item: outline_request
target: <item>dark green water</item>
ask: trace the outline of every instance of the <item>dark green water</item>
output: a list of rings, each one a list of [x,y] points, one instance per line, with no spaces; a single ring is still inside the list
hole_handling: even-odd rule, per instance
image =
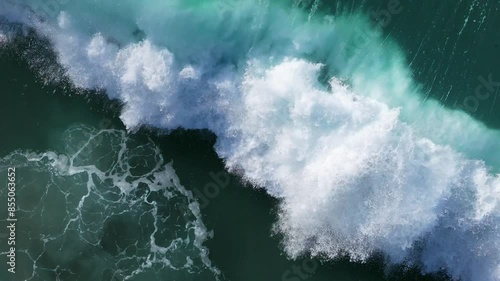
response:
[[[282,253],[279,235],[272,235],[272,226],[275,222],[278,201],[268,196],[265,192],[242,183],[238,176],[228,174],[212,148],[216,138],[210,132],[178,130],[166,135],[160,132],[142,130],[133,134],[140,139],[151,138],[160,147],[165,159],[173,159],[177,175],[187,189],[197,189],[213,181],[209,173],[221,173],[229,178],[229,184],[203,208],[203,218],[208,228],[214,231],[214,237],[205,244],[210,250],[210,258],[228,280],[341,280],[346,281],[375,280],[442,280],[436,277],[419,275],[415,270],[401,272],[396,269],[388,272],[383,267],[383,262],[377,259],[365,264],[354,263],[344,260],[333,262],[303,259],[291,261]],[[0,64],[3,70],[0,83],[5,86],[2,91],[5,102],[1,104],[1,111],[10,120],[1,124],[4,133],[1,144],[3,157],[14,150],[28,150],[38,152],[61,149],[65,141],[62,137],[64,130],[76,124],[84,124],[98,128],[104,120],[111,122],[110,126],[124,130],[118,116],[120,105],[108,101],[97,94],[90,98],[64,84],[45,84],[35,70],[31,68],[25,59],[9,50],[2,52]],[[69,254],[72,260],[86,259],[87,263],[69,265],[74,274],[61,276],[62,280],[89,280],[90,273],[105,253],[97,249],[92,249],[85,258],[79,250]],[[32,261],[25,257],[18,259],[16,278],[4,271],[0,272],[2,280],[25,280],[32,275]],[[16,240],[20,248],[36,252],[27,232],[31,228],[23,224],[21,215]],[[18,180],[31,182],[28,187],[44,189],[43,181],[35,182],[20,169],[17,174]],[[18,190],[20,209],[28,201],[33,201],[34,190]],[[60,196],[46,197],[55,212],[65,204]],[[113,235],[114,231],[123,231],[128,227],[117,225],[117,230],[110,228],[103,231],[102,236],[113,240],[121,238]],[[181,280],[204,280],[202,276],[193,275]],[[42,258],[38,262],[38,266],[48,265]],[[7,251],[6,243],[1,243],[1,251]],[[0,212],[1,217],[7,216],[4,207]],[[6,193],[1,192],[2,200],[6,202]],[[303,268],[315,268],[311,274]],[[6,182],[6,177],[3,173],[1,181]],[[104,274],[101,280],[121,280],[107,279]],[[32,280],[43,280],[36,276]],[[298,267],[298,274],[292,271]],[[198,198],[202,203],[206,198]],[[56,274],[49,275],[55,279]]]
[[[173,167],[183,186],[194,192],[202,208],[203,223],[215,235],[204,244],[209,250],[209,258],[222,273],[221,280],[272,280],[389,281],[427,281],[448,280],[444,274],[420,275],[418,268],[385,268],[383,258],[375,257],[367,263],[350,262],[348,258],[327,262],[321,259],[307,259],[289,260],[284,253],[281,236],[273,232],[273,226],[277,219],[279,200],[268,196],[265,191],[242,181],[238,175],[228,173],[213,148],[217,137],[207,130],[176,130],[171,133],[142,127],[139,131],[127,133],[134,139],[135,147],[147,146],[152,142],[159,150],[166,162],[173,160]],[[473,95],[481,77],[500,82],[500,19],[499,15],[500,3],[487,2],[476,4],[488,8],[470,12],[470,1],[443,1],[434,3],[430,1],[401,1],[402,11],[392,16],[392,20],[382,30],[385,35],[395,40],[404,52],[417,81],[429,99],[439,100],[444,106],[465,111],[492,128],[500,128],[500,105],[496,92],[481,100],[474,109],[464,108],[464,100]],[[103,93],[74,89],[65,81],[47,82],[39,71],[61,71],[51,63],[54,59],[41,42],[31,37],[18,40],[0,49],[1,121],[0,157],[4,157],[17,150],[41,153],[48,151],[63,152],[68,141],[67,130],[75,126],[104,127],[124,131],[125,127],[119,118],[122,107],[119,102],[108,100]],[[131,226],[129,222],[140,219],[140,214],[127,213],[96,231],[101,238],[99,243],[85,248],[79,246],[78,233],[70,233],[65,237],[64,256],[54,258],[71,261],[61,267],[47,255],[42,255],[34,262],[32,257],[41,252],[35,227],[26,223],[36,222],[32,213],[20,211],[16,235],[18,248],[17,272],[15,277],[4,270],[7,257],[2,253],[0,280],[122,280],[119,274],[114,276],[110,273],[133,265],[116,265],[120,239],[126,245],[135,243],[131,237],[141,236],[146,241],[151,221]],[[20,209],[38,200],[51,180],[29,178],[34,175],[33,168],[17,170],[18,185],[25,187],[18,190],[17,196]],[[131,280],[208,280],[213,275],[204,271],[191,273],[172,273],[168,270],[156,269],[141,275],[134,276]],[[335,1],[322,1],[319,12],[338,12],[335,7],[363,7],[367,12],[388,9],[386,0],[372,2],[348,1],[340,5]],[[52,217],[54,222],[64,217],[64,206],[69,200],[57,192],[52,196],[45,197],[44,213],[40,217]],[[219,185],[218,194],[208,199],[199,193],[204,187],[214,183],[214,173],[226,184]],[[182,221],[182,209],[166,207],[162,211],[165,218],[172,214],[177,222]],[[173,232],[167,231],[156,236],[157,240],[173,238]],[[158,204],[171,204],[157,193],[152,194]],[[8,249],[4,238],[0,237],[0,252],[5,253]],[[99,147],[94,150],[106,159],[107,147]],[[0,183],[7,183],[6,171],[1,170]],[[7,196],[5,189],[1,189],[0,202],[6,202]],[[49,61],[33,63],[40,54]],[[6,207],[0,209],[0,218],[7,217]],[[62,183],[71,190],[72,181]],[[130,207],[124,203],[116,212]],[[462,26],[464,18],[469,18],[467,25]],[[78,182],[83,186],[86,180],[82,178]],[[76,200],[83,195],[75,192]],[[38,273],[33,275],[33,263]],[[137,229],[145,227],[145,234]]]
[[[500,19],[499,15],[500,3],[493,1],[416,1],[412,0],[390,1],[378,0],[372,1],[354,0],[348,1],[322,1],[319,11],[335,14],[341,12],[348,13],[360,8],[370,15],[374,24],[382,23],[380,29],[387,39],[395,39],[401,48],[413,72],[414,79],[421,84],[426,97],[434,98],[450,108],[463,110],[494,128],[500,128],[500,104],[495,98],[498,93],[485,94],[485,100],[480,100],[477,104],[470,102],[469,107],[465,106],[464,102],[468,96],[474,96],[476,87],[482,84],[478,77],[484,77],[487,81],[490,74],[493,82],[500,82]],[[363,45],[368,39],[361,38],[358,44]],[[398,12],[386,14],[391,8]]]

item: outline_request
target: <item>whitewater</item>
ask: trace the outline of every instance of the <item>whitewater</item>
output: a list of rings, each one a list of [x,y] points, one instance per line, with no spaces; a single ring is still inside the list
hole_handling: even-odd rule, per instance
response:
[[[445,270],[454,280],[475,281],[500,281],[500,157],[500,132],[487,127],[464,112],[443,107],[438,101],[424,98],[399,47],[380,33],[363,13],[347,12],[334,17],[322,14],[314,8],[305,11],[284,1],[145,1],[59,1],[55,13],[40,13],[40,3],[1,1],[0,14],[9,21],[27,25],[49,40],[66,74],[76,88],[104,90],[108,97],[123,102],[121,119],[131,133],[143,126],[172,130],[177,128],[208,129],[218,136],[215,149],[229,171],[239,174],[246,181],[280,199],[280,211],[274,230],[284,236],[283,247],[290,259],[309,254],[330,260],[347,255],[354,261],[365,261],[374,254],[383,253],[390,265],[404,263],[421,267],[423,273]],[[361,31],[370,38],[350,52],[345,51],[346,43]],[[0,40],[9,40],[9,31],[3,31]]]

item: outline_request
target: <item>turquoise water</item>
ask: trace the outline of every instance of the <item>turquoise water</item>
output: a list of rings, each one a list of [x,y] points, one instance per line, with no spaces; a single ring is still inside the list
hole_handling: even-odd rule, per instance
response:
[[[435,4],[391,1],[363,2],[174,1],[116,2],[108,1],[54,2],[51,7],[35,2],[1,2],[2,28],[1,66],[3,91],[4,137],[0,145],[2,181],[8,183],[7,170],[16,167],[17,233],[17,274],[1,271],[2,280],[352,280],[499,280],[499,178],[497,92],[498,86],[498,3],[486,1]],[[7,256],[7,242],[2,242],[1,254]],[[5,202],[8,196],[6,188],[0,194]],[[7,218],[5,207],[0,215]]]

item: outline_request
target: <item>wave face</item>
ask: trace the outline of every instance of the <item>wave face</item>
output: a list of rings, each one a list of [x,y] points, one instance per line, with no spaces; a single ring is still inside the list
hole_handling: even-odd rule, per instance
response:
[[[50,40],[66,73],[76,87],[105,90],[109,97],[123,102],[122,120],[130,131],[144,125],[165,128],[211,129],[218,137],[215,149],[229,170],[241,173],[245,179],[281,200],[280,213],[275,229],[284,235],[284,248],[291,258],[307,253],[331,259],[347,254],[354,260],[364,261],[376,252],[383,252],[391,264],[405,262],[421,266],[423,272],[447,271],[452,278],[473,281],[500,281],[500,185],[499,132],[487,128],[464,113],[443,108],[437,101],[424,100],[411,78],[411,71],[396,44],[384,40],[364,14],[352,12],[324,18],[315,13],[315,4],[310,13],[280,1],[149,1],[71,1],[42,16],[40,8],[30,3],[23,5],[2,4],[2,12],[8,18],[29,24]],[[345,52],[345,45],[361,29],[372,38],[350,52]],[[318,82],[325,74],[330,77],[328,84]],[[44,20],[39,20],[31,14],[33,10]]]
[[[219,270],[211,265],[207,250],[202,244],[210,235],[202,221],[199,206],[191,193],[182,186],[171,164],[165,162],[158,148],[150,141],[139,140],[127,136],[126,132],[114,129],[102,130],[76,124],[63,133],[66,147],[60,151],[37,153],[26,151],[16,151],[0,160],[0,169],[6,176],[9,167],[15,167],[23,173],[16,179],[19,187],[16,197],[22,202],[23,226],[18,232],[18,237],[29,237],[29,241],[21,241],[17,250],[19,260],[25,264],[17,272],[23,280],[98,280],[187,279],[194,273],[205,280],[218,280]]]

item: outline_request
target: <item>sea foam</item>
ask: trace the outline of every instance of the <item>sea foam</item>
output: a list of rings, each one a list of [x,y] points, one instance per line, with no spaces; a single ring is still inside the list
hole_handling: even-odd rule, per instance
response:
[[[158,147],[151,141],[141,141],[127,135],[127,131],[112,129],[99,130],[83,125],[73,125],[63,133],[64,146],[55,151],[36,153],[29,151],[15,151],[0,160],[0,170],[7,170],[10,166],[23,171],[16,179],[17,189],[16,198],[24,204],[19,218],[26,225],[16,233],[19,238],[29,237],[30,243],[17,243],[18,258],[24,270],[17,272],[24,280],[48,280],[63,279],[108,280],[112,279],[129,280],[140,278],[172,278],[181,279],[194,274],[205,280],[220,280],[220,272],[211,262],[208,256],[208,250],[203,244],[212,234],[204,225],[197,203],[192,192],[182,186],[171,163],[165,161]]]
[[[106,90],[108,96],[123,102],[122,120],[130,131],[144,125],[168,129],[183,128],[212,130],[218,138],[215,148],[229,170],[241,173],[243,178],[281,200],[279,216],[275,229],[284,235],[284,248],[290,257],[309,254],[333,259],[348,254],[353,260],[364,261],[376,252],[383,252],[390,263],[407,262],[421,267],[423,272],[433,272],[445,269],[455,280],[500,281],[500,188],[498,151],[500,144],[499,132],[487,128],[464,113],[444,108],[436,101],[423,99],[413,81],[403,55],[395,43],[380,44],[382,40],[375,30],[371,40],[347,56],[341,47],[357,29],[371,29],[364,15],[340,15],[329,23],[276,2],[244,1],[220,13],[210,1],[191,3],[155,1],[139,2],[126,1],[118,7],[111,1],[79,1],[63,7],[55,18],[30,23],[40,33],[50,39],[62,65],[76,87]],[[330,78],[326,84],[317,82],[326,65]],[[367,50],[372,50],[371,60],[366,60]],[[4,11],[15,8],[6,4]]]

